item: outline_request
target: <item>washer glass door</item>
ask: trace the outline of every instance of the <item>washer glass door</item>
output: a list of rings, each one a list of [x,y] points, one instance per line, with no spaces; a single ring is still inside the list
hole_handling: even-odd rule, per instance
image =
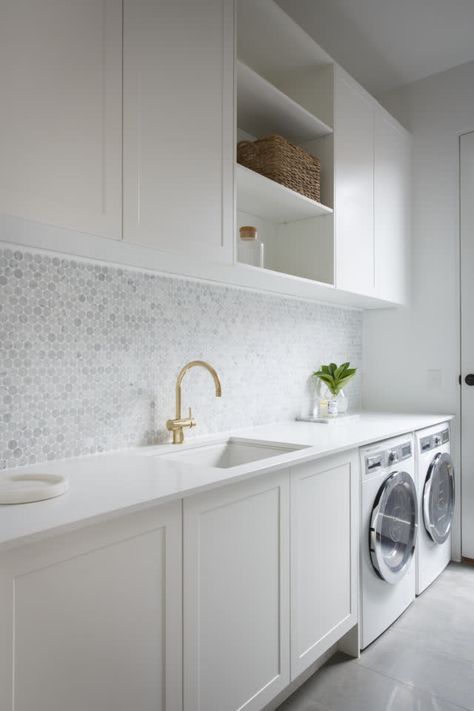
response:
[[[369,542],[372,563],[378,575],[388,583],[395,584],[406,574],[414,554],[417,528],[417,500],[415,484],[412,477],[407,473],[402,471],[391,474],[384,482],[380,488],[374,503],[371,517]]]
[[[430,537],[435,543],[442,544],[448,539],[451,528],[454,514],[454,467],[450,456],[446,453],[439,453],[434,458],[428,470],[424,486],[423,497],[423,513],[425,529]]]

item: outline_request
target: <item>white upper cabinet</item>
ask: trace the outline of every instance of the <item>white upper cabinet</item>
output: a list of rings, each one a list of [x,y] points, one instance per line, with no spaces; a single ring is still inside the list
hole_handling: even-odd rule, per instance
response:
[[[234,0],[124,0],[124,239],[130,242],[209,261],[232,262],[233,257],[234,57]]]
[[[409,279],[410,191],[411,164],[410,147],[410,135],[384,110],[378,107],[375,111],[374,132],[374,222],[376,291],[378,297],[396,303],[406,303],[408,296]]]
[[[334,131],[335,199],[334,205],[335,211],[336,287],[349,291],[369,295],[375,295],[375,255],[373,214],[374,206],[373,190],[374,180],[373,135],[373,105],[369,97],[359,89],[358,85],[343,73],[336,72],[334,101],[335,121]]]
[[[0,212],[116,239],[121,238],[122,46],[122,0],[17,0],[2,3],[0,27],[0,145]]]
[[[405,303],[407,299],[409,266],[410,136],[372,97],[340,68],[336,68],[334,91],[335,128],[334,133],[334,159],[336,282],[336,288],[394,303]]]
[[[272,0],[17,0],[2,4],[0,30],[0,238],[24,245],[275,293],[373,308],[405,302],[408,289],[410,148],[408,134]],[[321,167],[321,203],[235,163],[236,140],[263,138],[275,131],[319,158]],[[266,249],[263,267],[237,260],[238,227],[255,224]],[[26,225],[14,218],[33,221]]]

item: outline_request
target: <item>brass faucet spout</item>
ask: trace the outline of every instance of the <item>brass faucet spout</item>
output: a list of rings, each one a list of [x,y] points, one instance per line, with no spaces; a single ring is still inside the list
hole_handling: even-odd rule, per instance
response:
[[[188,420],[181,417],[182,401],[182,382],[185,375],[192,367],[202,367],[210,373],[214,381],[216,397],[222,397],[222,389],[219,377],[215,369],[207,362],[200,360],[195,360],[186,364],[181,370],[178,375],[176,383],[176,413],[175,420],[167,420],[167,427],[173,434],[173,443],[178,444],[184,442],[184,435],[183,430],[186,426],[189,428],[195,426],[196,422],[192,419],[191,408]]]

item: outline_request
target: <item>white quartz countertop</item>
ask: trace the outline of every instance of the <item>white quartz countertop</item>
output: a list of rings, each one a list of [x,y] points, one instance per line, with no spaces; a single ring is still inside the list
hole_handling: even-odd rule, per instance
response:
[[[13,472],[60,473],[69,477],[70,489],[65,495],[45,501],[18,505],[0,505],[0,550],[4,550],[81,526],[106,520],[128,512],[136,511],[227,484],[354,448],[451,420],[451,415],[399,414],[363,412],[356,418],[329,424],[319,424],[293,421],[243,429],[210,437],[190,439],[186,445],[179,445],[179,450],[199,444],[223,441],[230,436],[284,445],[303,445],[303,449],[285,452],[278,456],[226,469],[198,466],[166,460],[163,456],[178,451],[177,445],[160,445],[50,462],[0,472],[4,474]]]

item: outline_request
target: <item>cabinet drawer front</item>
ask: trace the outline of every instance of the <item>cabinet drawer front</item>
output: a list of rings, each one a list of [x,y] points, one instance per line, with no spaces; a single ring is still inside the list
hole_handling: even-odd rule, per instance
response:
[[[233,255],[233,83],[234,21],[233,0],[125,0],[124,7],[124,240],[188,257],[198,257],[208,260],[231,262]]]
[[[261,708],[289,683],[288,580],[288,472],[267,478],[265,482],[248,482],[187,500],[184,505],[184,706],[187,711],[255,711]]]
[[[357,620],[356,592],[357,576],[357,499],[358,467],[357,458],[345,456],[305,465],[292,471],[291,488],[291,612],[292,679],[312,663],[354,625]]]
[[[373,106],[368,97],[361,93],[352,81],[339,77],[335,85],[335,206],[336,272],[336,286],[342,289],[368,295],[375,295],[375,253],[373,213],[374,209],[373,192],[374,169]]]
[[[124,517],[120,520],[95,526],[13,551],[0,558],[0,708],[15,711],[102,711],[109,709],[116,711],[179,711],[181,703],[181,505],[177,502],[143,513]]]
[[[410,181],[410,135],[400,127],[381,109],[375,111],[374,158],[374,214],[377,297],[396,303],[406,303],[408,294],[409,257]]]
[[[121,179],[122,167],[122,0],[97,0],[85,2],[74,0],[17,0],[3,4],[0,26],[0,82],[2,101],[0,145],[0,212],[105,237],[120,239],[122,231]]]

